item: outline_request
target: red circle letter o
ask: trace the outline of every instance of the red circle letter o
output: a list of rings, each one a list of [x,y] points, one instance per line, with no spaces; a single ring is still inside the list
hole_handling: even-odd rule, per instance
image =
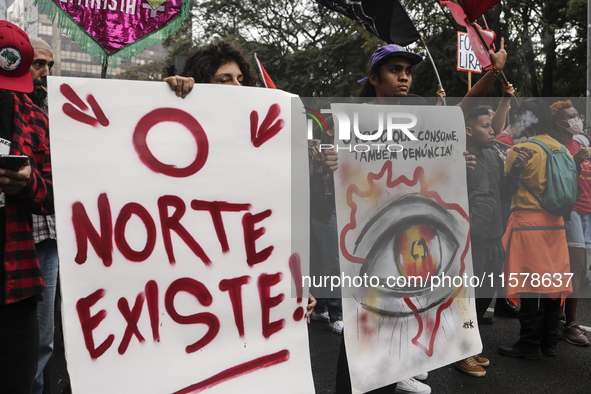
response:
[[[201,169],[207,160],[208,152],[208,141],[204,130],[195,118],[186,112],[175,108],[159,108],[148,113],[139,121],[134,131],[133,140],[134,146],[139,155],[141,161],[149,168],[153,171],[172,177],[187,177],[193,175]],[[197,148],[197,152],[195,160],[188,166],[184,168],[178,168],[175,166],[162,163],[153,155],[147,145],[146,141],[147,135],[151,128],[157,124],[165,121],[179,123],[187,128],[196,140]]]

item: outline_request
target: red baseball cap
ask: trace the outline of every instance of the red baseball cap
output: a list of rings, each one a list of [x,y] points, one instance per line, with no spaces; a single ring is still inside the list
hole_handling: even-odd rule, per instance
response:
[[[0,24],[0,89],[28,93],[33,92],[33,84],[30,72],[30,67],[33,61],[34,53],[27,34],[17,26],[1,19]]]

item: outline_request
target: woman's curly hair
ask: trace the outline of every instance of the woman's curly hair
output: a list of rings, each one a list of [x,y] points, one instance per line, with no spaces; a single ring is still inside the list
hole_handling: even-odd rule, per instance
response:
[[[553,117],[555,117],[559,114],[561,110],[566,109],[573,107],[571,100],[568,100],[564,101],[558,101],[554,103],[550,106],[551,112]]]
[[[243,74],[243,78],[242,82],[243,86],[258,86],[258,78],[244,51],[239,46],[232,42],[219,40],[198,48],[188,59],[182,72],[182,76],[189,77],[193,77],[196,83],[209,83],[216,72],[222,66],[233,61],[237,64]]]

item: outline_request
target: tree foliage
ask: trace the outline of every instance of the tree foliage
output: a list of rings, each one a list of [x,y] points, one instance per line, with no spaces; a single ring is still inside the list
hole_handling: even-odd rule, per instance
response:
[[[357,87],[357,80],[364,76],[369,56],[377,46],[377,42],[370,35],[346,18],[309,0],[223,0],[221,1],[202,1],[194,9],[198,28],[196,34],[201,43],[205,43],[215,37],[233,37],[251,54],[257,53],[259,59],[273,80],[277,87],[303,96],[349,96]]]
[[[163,70],[163,76],[171,76],[179,73],[183,70],[177,70],[177,59],[180,57],[186,57],[195,45],[192,38],[193,17],[192,11],[178,31],[174,35],[170,36],[163,42],[163,46],[170,49],[165,61],[167,65]],[[191,10],[193,10],[197,4],[197,0],[191,0]]]
[[[359,87],[357,80],[366,75],[370,54],[383,42],[339,14],[320,6],[314,0],[195,0],[192,7],[193,24],[168,41],[172,50],[167,63],[172,65],[177,55],[187,55],[193,46],[205,44],[215,38],[233,38],[252,56],[256,53],[278,88],[304,96],[348,96]],[[518,96],[584,96],[587,64],[586,49],[587,0],[504,0],[485,14],[478,22],[483,28],[486,24],[499,36],[505,37],[505,47],[509,55],[504,74],[516,88]],[[456,31],[466,31],[456,24],[447,8],[441,8],[439,0],[401,0],[427,45],[434,61],[448,96],[463,97],[468,90],[468,74],[456,70]],[[415,68],[411,92],[424,96],[433,96],[437,88],[437,79],[430,59],[425,60]],[[424,55],[428,54],[422,44],[417,42],[409,48]],[[491,94],[497,96],[501,94],[501,85],[498,81]],[[478,80],[478,74],[472,74],[472,84]],[[192,28],[193,42],[187,39]]]
[[[154,61],[146,64],[134,66],[127,69],[121,72],[117,77],[118,79],[139,80],[149,80],[158,81],[162,80],[163,76],[162,72],[164,67],[166,63],[163,61]]]
[[[564,0],[528,1],[508,0],[503,2],[499,20],[490,27],[505,32],[507,39],[507,49],[510,55],[506,75],[513,77],[522,96],[581,96],[585,93],[586,67],[586,5],[578,1]],[[580,14],[575,15],[575,7],[582,11],[584,20],[580,20]],[[561,70],[568,70],[567,76]]]
[[[505,47],[508,53],[508,59],[504,72],[508,79],[516,88],[519,96],[584,96],[587,64],[586,49],[586,24],[587,4],[585,0],[503,0],[477,21],[483,27],[487,26],[497,34],[497,49],[500,37],[505,37]],[[413,18],[430,47],[438,48],[432,55],[443,70],[442,77],[448,95],[464,95],[467,87],[465,72],[458,72],[453,70],[450,63],[455,63],[456,53],[455,40],[449,36],[449,30],[464,30],[448,17],[442,31],[438,31],[438,25],[443,21],[436,14],[450,14],[447,9],[435,12],[432,0],[416,0],[408,2],[407,8],[416,11]],[[501,87],[498,83],[492,92],[496,95],[501,95]],[[459,80],[464,81],[464,88],[460,90]],[[429,9],[431,13],[422,14]]]

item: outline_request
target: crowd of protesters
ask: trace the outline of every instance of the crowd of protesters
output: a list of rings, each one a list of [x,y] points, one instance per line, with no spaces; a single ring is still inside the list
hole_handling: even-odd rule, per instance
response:
[[[567,281],[551,287],[536,286],[531,282],[507,294],[504,286],[496,285],[489,288],[477,288],[476,311],[478,324],[491,324],[492,317],[485,314],[495,296],[494,315],[518,318],[520,325],[519,338],[515,344],[498,346],[500,355],[532,359],[557,356],[557,344],[562,338],[574,345],[587,346],[590,342],[576,320],[576,297],[586,269],[585,251],[589,246],[591,232],[589,196],[590,184],[588,142],[582,135],[583,124],[571,101],[553,103],[552,107],[540,99],[528,100],[514,110],[506,127],[514,91],[510,83],[503,82],[503,95],[496,110],[486,106],[479,106],[472,100],[464,100],[460,105],[465,113],[467,142],[466,157],[471,225],[473,270],[477,276],[504,273],[506,277],[524,272],[544,274],[573,273],[572,287]],[[358,95],[371,98],[370,103],[425,105],[425,99],[409,94],[413,76],[411,68],[423,59],[393,44],[377,49],[370,61],[370,72]],[[547,189],[547,154],[538,141],[557,151],[562,143],[569,150],[568,159],[576,169],[572,176],[578,179],[580,193],[572,212],[558,215],[545,209],[539,200]],[[424,380],[429,374],[423,373],[374,392],[429,393],[432,388],[417,380]],[[454,364],[461,372],[474,377],[484,377],[491,361],[478,353]],[[490,52],[493,67],[466,97],[484,97],[503,68],[504,61],[499,64],[497,54]],[[336,383],[337,393],[351,392],[344,342],[341,346]],[[517,134],[526,137],[516,145],[514,138]],[[315,159],[315,168],[321,168]]]
[[[503,83],[503,95],[497,109],[477,105],[473,99],[460,102],[465,117],[467,142],[465,157],[468,170],[466,182],[469,195],[472,239],[472,255],[475,273],[513,273],[528,272],[573,274],[572,285],[562,284],[551,289],[531,286],[506,294],[498,288],[480,289],[476,302],[477,324],[487,324],[491,318],[484,313],[496,296],[495,315],[518,317],[520,325],[519,338],[514,344],[497,348],[501,355],[533,359],[557,355],[556,343],[563,338],[572,345],[589,346],[589,340],[577,321],[577,298],[586,267],[586,250],[591,247],[591,162],[587,160],[589,140],[582,136],[584,127],[581,117],[570,101],[559,101],[550,106],[540,99],[528,100],[511,112],[512,85]],[[47,321],[53,315],[55,291],[43,291],[44,284],[55,287],[57,268],[53,223],[46,224],[47,235],[39,239],[36,235],[40,230],[31,226],[32,214],[50,218],[53,208],[47,120],[43,82],[53,63],[51,46],[36,39],[30,41],[17,26],[1,22],[0,48],[18,45],[23,56],[17,73],[0,74],[0,115],[3,133],[0,137],[7,141],[10,152],[28,156],[30,161],[18,170],[0,169],[3,264],[0,277],[0,392],[19,393],[42,393],[44,368],[53,346],[53,331],[46,327]],[[312,271],[321,276],[340,274],[333,174],[338,169],[337,155],[331,150],[318,151],[318,143],[331,143],[334,136],[331,129],[319,132],[309,144],[310,168],[310,232]],[[245,53],[232,42],[216,41],[199,49],[189,57],[181,74],[164,79],[178,96],[185,99],[196,83],[229,84],[239,86],[258,86],[258,78]],[[371,104],[380,104],[386,99],[412,98],[414,102],[401,100],[393,104],[424,105],[423,99],[410,93],[414,66],[423,60],[422,56],[395,45],[386,45],[376,50],[371,59],[368,77],[357,94]],[[579,193],[572,211],[562,215],[549,212],[540,201],[547,188],[547,153],[543,145],[555,151],[565,147],[576,171]],[[326,294],[312,288],[307,317],[325,323],[331,331],[341,335],[344,329],[340,293]],[[469,92],[467,97],[485,97],[501,72],[507,56],[502,44],[498,52],[490,51],[492,67]],[[479,353],[453,364],[461,371],[473,377],[485,377],[490,361]],[[418,381],[428,378],[426,372],[376,391],[430,393],[430,387]],[[335,384],[337,393],[351,393],[345,346],[343,340]],[[32,136],[45,151],[35,152],[24,150],[23,137],[25,129],[28,137]],[[38,303],[43,297],[49,310],[39,310]],[[46,258],[46,246],[51,247],[51,258]],[[445,97],[445,92],[439,87],[437,97]],[[479,211],[482,205],[490,206],[492,210]],[[515,143],[523,135],[527,140]],[[312,296],[317,291],[318,304]]]

